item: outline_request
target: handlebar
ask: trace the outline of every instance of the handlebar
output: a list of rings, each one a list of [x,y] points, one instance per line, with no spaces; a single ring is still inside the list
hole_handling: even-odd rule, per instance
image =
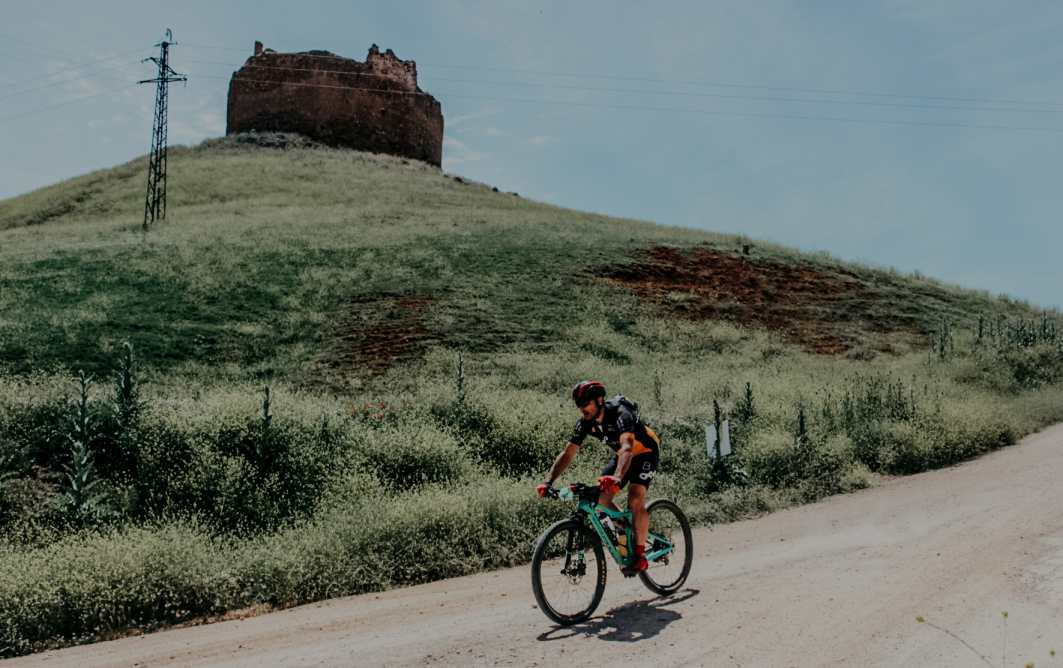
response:
[[[589,485],[577,482],[571,484],[565,488],[559,489],[552,487],[548,487],[544,497],[563,500],[570,500],[577,498],[581,500],[596,501],[599,497],[599,489],[597,485]]]

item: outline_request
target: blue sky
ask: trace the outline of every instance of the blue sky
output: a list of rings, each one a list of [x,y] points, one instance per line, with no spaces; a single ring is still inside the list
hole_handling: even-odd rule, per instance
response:
[[[446,121],[444,168],[534,198],[570,207],[691,227],[738,233],[1014,295],[1048,306],[1063,306],[1063,196],[1058,167],[1063,154],[1063,3],[958,1],[814,2],[526,2],[174,2],[170,11],[141,2],[93,1],[6,5],[0,35],[0,198],[143,155],[150,141],[153,89],[131,83],[152,73],[137,60],[149,56],[166,26],[174,30],[173,65],[191,79],[171,90],[170,143],[192,143],[224,133],[226,79],[251,52],[256,39],[277,50],[325,49],[361,60],[372,42],[418,62],[421,87],[441,100]]]

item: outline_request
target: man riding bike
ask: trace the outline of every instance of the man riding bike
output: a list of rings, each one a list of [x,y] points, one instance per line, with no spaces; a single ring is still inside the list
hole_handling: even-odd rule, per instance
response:
[[[649,524],[646,509],[646,492],[658,468],[660,437],[640,420],[636,405],[620,395],[605,401],[606,391],[601,381],[585,380],[574,386],[571,395],[581,414],[572,437],[556,459],[546,481],[536,488],[540,496],[544,496],[557,478],[565,471],[578,452],[580,446],[588,435],[599,438],[615,453],[603,469],[599,482],[600,493],[599,504],[619,510],[613,502],[614,496],[626,485],[630,484],[628,492],[628,509],[631,513],[636,536],[635,561],[630,573],[624,573],[630,576],[648,567],[645,552]]]

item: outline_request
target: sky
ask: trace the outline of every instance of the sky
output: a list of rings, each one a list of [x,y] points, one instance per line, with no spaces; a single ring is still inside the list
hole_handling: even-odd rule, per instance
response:
[[[908,0],[807,2],[460,1],[364,3],[337,0],[140,3],[113,0],[19,3],[7,1],[0,36],[0,199],[140,156],[149,150],[154,89],[134,82],[154,76],[151,64],[143,64],[167,27],[173,30],[172,66],[190,79],[170,89],[170,143],[189,144],[224,134],[228,78],[252,52],[255,39],[278,51],[324,49],[362,61],[372,42],[418,64],[420,87],[441,101],[445,120],[443,169],[528,197],[568,207],[666,224],[740,234],[1026,299],[1037,305],[1063,307],[1063,187],[1060,177],[1063,144],[1063,3]]]

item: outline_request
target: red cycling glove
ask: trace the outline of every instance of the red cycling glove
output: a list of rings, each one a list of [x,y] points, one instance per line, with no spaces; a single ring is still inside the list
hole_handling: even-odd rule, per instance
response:
[[[620,489],[619,485],[620,481],[618,477],[611,475],[603,475],[598,480],[599,489],[603,492],[607,493],[616,494]]]
[[[548,483],[545,482],[540,484],[536,488],[537,494],[541,497],[545,497],[548,489],[552,486]]]

